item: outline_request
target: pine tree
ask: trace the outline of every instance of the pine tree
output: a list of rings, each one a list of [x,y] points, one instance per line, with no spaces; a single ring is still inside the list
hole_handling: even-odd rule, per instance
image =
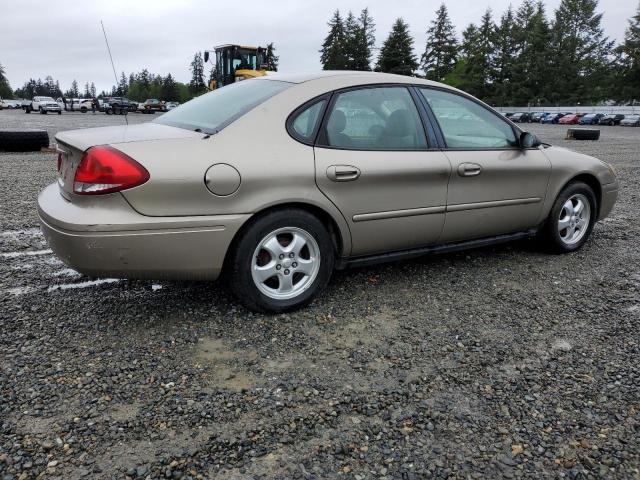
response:
[[[525,0],[516,13],[516,25],[514,31],[514,37],[517,48],[512,67],[512,87],[511,91],[512,105],[521,106],[531,103],[538,105],[544,105],[549,103],[550,85],[553,80],[550,70],[549,61],[552,54],[550,50],[550,32],[544,5],[541,0],[536,3],[531,0]]]
[[[204,64],[201,52],[197,52],[194,57],[191,63],[190,69],[192,73],[192,78],[189,84],[189,90],[191,94],[195,96],[203,93],[206,89],[204,82]]]
[[[68,96],[72,97],[73,98],[78,98],[79,96],[79,90],[77,81],[74,79],[72,82],[70,90],[68,92]]]
[[[269,71],[277,72],[278,68],[279,57],[275,53],[276,49],[273,42],[272,42],[267,45],[265,57],[265,61],[268,72]]]
[[[480,98],[490,103],[493,101],[494,89],[491,82],[492,78],[492,56],[494,52],[494,47],[495,25],[492,19],[492,14],[489,8],[483,16],[479,28],[472,24],[463,32],[463,39],[461,51],[463,52],[465,64],[462,74],[462,83],[459,87]]]
[[[560,103],[594,103],[607,97],[607,86],[605,81],[611,61],[613,43],[604,34],[601,24],[602,14],[596,12],[598,0],[562,0],[556,12],[551,32],[551,49],[553,88],[551,95],[553,101]]]
[[[323,43],[320,51],[321,55],[320,60],[324,70],[344,70],[348,68],[348,57],[346,51],[346,35],[344,23],[340,14],[339,10],[336,10],[332,18],[328,23],[329,28],[329,32]]]
[[[344,51],[346,58],[346,62],[345,69],[350,70],[355,70],[355,61],[356,43],[360,34],[360,27],[352,11],[349,11],[346,19],[344,23],[345,36]]]
[[[95,98],[96,96],[96,88],[94,82],[91,82],[90,86],[89,91],[91,98]]]
[[[117,87],[118,95],[122,96],[126,96],[127,95],[128,87],[128,83],[124,71],[122,71],[121,74]]]
[[[356,27],[350,40],[350,55],[352,59],[351,69],[361,71],[371,71],[372,50],[375,44],[375,24],[369,13],[367,7],[361,11],[361,13],[357,20]]]
[[[85,83],[84,89],[83,98],[90,98],[90,89],[88,81],[87,83]]]
[[[458,53],[458,43],[456,37],[454,28],[449,17],[446,5],[443,3],[436,12],[436,18],[431,22],[431,26],[427,31],[427,41],[424,53],[421,58],[421,67],[425,72],[426,78],[441,82],[448,74],[452,72],[456,62]]]
[[[629,21],[629,25],[625,33],[625,38],[623,43],[618,49],[621,67],[619,87],[616,96],[618,99],[634,103],[640,99],[640,1],[636,14]]]
[[[179,97],[179,94],[177,86],[170,72],[162,81],[161,98],[166,101],[178,101]]]
[[[6,77],[4,68],[0,63],[0,98],[13,98],[13,92]]]
[[[398,74],[402,75],[413,76],[415,71],[418,67],[417,59],[413,52],[413,40],[408,30],[408,24],[404,22],[402,18],[398,18],[394,23],[391,31],[381,48],[376,67],[376,71]]]
[[[495,85],[494,96],[493,101],[498,105],[507,105],[513,103],[513,92],[514,88],[513,79],[515,71],[514,66],[518,53],[518,45],[516,41],[516,26],[513,9],[510,5],[507,10],[501,17],[500,24],[496,26],[493,39],[494,49],[494,53],[492,57],[491,73],[492,81]]]

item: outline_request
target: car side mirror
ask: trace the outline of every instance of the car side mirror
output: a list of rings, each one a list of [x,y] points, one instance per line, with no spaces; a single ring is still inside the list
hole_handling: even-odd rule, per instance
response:
[[[206,64],[209,60],[209,51],[205,51],[204,54],[204,61]]]
[[[522,132],[520,139],[520,147],[524,149],[533,148],[538,147],[541,143],[539,139],[533,133],[527,132]]]

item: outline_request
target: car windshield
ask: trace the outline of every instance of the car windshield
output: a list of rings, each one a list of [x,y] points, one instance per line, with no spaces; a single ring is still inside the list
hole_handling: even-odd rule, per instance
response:
[[[638,119],[639,117],[640,119],[640,115],[630,115],[625,118],[627,120],[634,120],[634,121]]]
[[[594,118],[595,116],[595,114],[588,114],[586,115],[582,118],[587,119]]]
[[[288,82],[259,79],[242,81],[220,88],[196,98],[174,109],[158,118],[154,122],[186,129],[195,130],[211,134],[216,133],[229,124],[266,100],[288,88],[293,84]]]
[[[49,97],[37,97],[38,101],[42,102],[45,101],[49,101],[54,102],[53,98]]]

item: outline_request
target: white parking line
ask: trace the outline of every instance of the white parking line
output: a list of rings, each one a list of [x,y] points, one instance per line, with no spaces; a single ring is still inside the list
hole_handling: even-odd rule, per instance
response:
[[[42,231],[38,228],[32,228],[28,229],[11,231],[6,231],[0,232],[0,236],[8,236],[12,237],[25,236],[42,236]]]
[[[79,289],[86,288],[99,285],[104,284],[119,282],[121,279],[106,278],[108,279],[101,279],[82,282],[76,283],[63,284],[50,286],[47,291],[48,292],[59,290],[75,289]]]
[[[20,251],[16,252],[12,252],[0,253],[0,257],[5,258],[17,258],[15,257],[29,256],[45,255],[53,253],[51,249],[46,249],[44,250]]]
[[[48,275],[52,277],[67,276],[78,276],[82,275],[78,272],[70,268],[67,268],[56,272],[52,272],[52,273]]]

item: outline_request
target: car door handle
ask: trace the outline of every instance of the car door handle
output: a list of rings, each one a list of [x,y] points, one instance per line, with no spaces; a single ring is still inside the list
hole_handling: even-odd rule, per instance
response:
[[[474,163],[461,163],[458,168],[458,174],[461,176],[476,176],[480,174],[483,168],[479,165]]]
[[[356,180],[361,174],[360,170],[356,167],[348,165],[332,165],[327,168],[326,174],[329,179],[336,182],[351,181]]]

